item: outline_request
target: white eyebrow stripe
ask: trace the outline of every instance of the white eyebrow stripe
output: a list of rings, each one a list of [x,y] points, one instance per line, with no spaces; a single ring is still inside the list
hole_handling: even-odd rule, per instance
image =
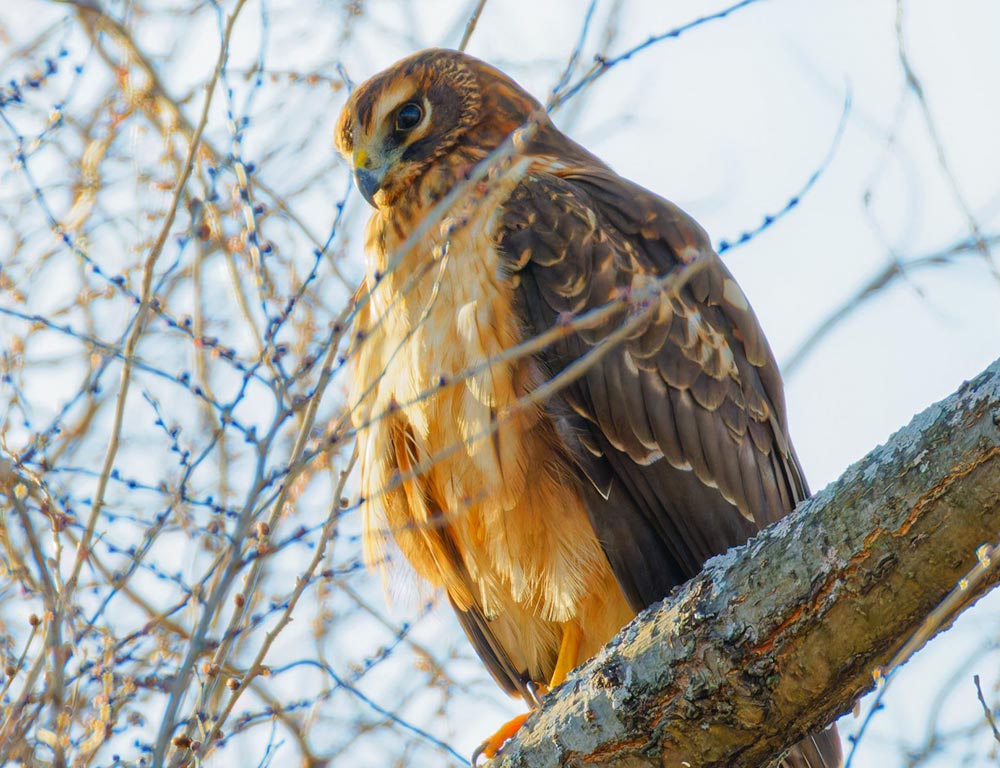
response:
[[[412,86],[406,81],[401,81],[385,91],[379,99],[373,112],[372,131],[376,133],[388,116],[392,114],[401,104],[410,99],[414,95]]]

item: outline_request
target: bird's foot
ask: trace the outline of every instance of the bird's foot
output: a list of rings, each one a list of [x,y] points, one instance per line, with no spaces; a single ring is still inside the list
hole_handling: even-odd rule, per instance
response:
[[[480,757],[490,761],[497,755],[507,740],[514,736],[528,718],[530,712],[521,714],[507,722],[477,748],[473,754],[471,761],[472,766],[480,765]]]

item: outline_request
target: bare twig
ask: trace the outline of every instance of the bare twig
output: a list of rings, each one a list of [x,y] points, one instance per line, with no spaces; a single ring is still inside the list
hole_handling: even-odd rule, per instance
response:
[[[983,236],[979,223],[968,204],[948,161],[944,145],[932,114],[920,80],[917,76],[906,51],[903,28],[905,0],[897,0],[896,25],[896,35],[899,59],[908,85],[917,98],[927,131],[933,143],[940,168],[951,190],[953,198],[965,218],[977,250],[989,267],[996,279],[1000,281],[1000,270],[993,259],[989,244]]]
[[[462,38],[457,48],[460,52],[465,50],[478,23],[481,14],[486,4],[487,0],[478,0],[476,5],[469,17],[464,30]]]
[[[845,301],[815,327],[782,364],[782,370],[786,376],[793,376],[809,356],[815,352],[830,333],[861,308],[884,291],[888,286],[918,270],[951,265],[959,258],[978,253],[977,240],[965,239],[942,250],[904,260],[892,260],[879,272],[867,280]],[[985,241],[991,245],[1000,244],[1000,234],[985,236]]]
[[[983,709],[984,715],[991,729],[995,741],[1000,742],[1000,731],[997,726],[993,713],[986,700],[981,687],[979,674],[975,674],[973,677],[974,684],[977,692],[977,697]]]

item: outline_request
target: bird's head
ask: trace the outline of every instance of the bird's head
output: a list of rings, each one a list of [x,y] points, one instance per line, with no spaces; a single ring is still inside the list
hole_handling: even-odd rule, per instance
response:
[[[444,157],[460,146],[469,150],[469,158],[481,158],[500,145],[508,134],[524,123],[532,112],[540,108],[538,102],[502,72],[471,56],[453,50],[429,49],[402,60],[357,87],[343,108],[337,123],[335,141],[338,151],[351,164],[356,184],[367,201],[375,207],[389,206]]]

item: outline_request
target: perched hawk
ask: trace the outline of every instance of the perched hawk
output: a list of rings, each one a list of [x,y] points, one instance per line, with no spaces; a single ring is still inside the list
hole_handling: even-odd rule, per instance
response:
[[[537,704],[536,690],[560,684],[567,672],[607,643],[634,615],[698,572],[706,561],[790,512],[809,492],[788,436],[782,384],[775,361],[745,295],[714,251],[703,228],[672,203],[623,178],[552,125],[538,102],[502,72],[455,50],[427,50],[403,60],[354,90],[339,119],[335,139],[373,213],[367,228],[367,277],[359,292],[353,391],[369,557],[378,561],[390,536],[420,576],[445,591],[476,651],[503,689]],[[830,768],[841,764],[837,733],[828,731],[801,742],[784,762],[787,767]],[[492,757],[509,728],[485,747]]]

